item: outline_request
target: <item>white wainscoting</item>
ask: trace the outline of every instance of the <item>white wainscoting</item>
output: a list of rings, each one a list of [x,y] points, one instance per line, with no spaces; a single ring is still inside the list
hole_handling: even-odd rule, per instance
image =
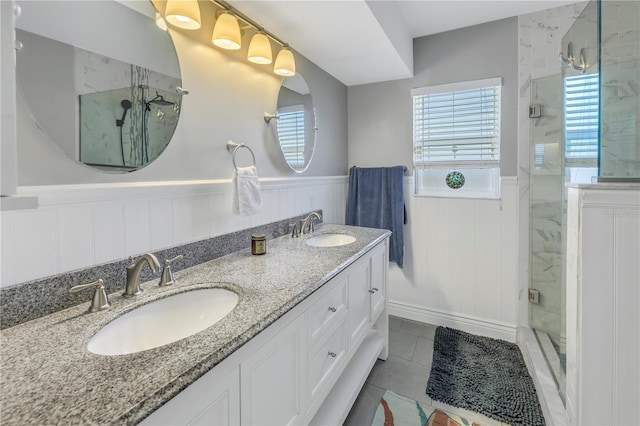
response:
[[[569,425],[624,425],[637,424],[640,414],[640,312],[638,308],[640,301],[640,184],[595,184],[569,188],[568,197],[567,242],[567,322],[566,403]]]
[[[284,178],[261,179],[263,207],[259,214],[240,217],[231,213],[231,180],[138,183],[132,184],[106,184],[20,187],[18,195],[37,196],[39,206],[36,210],[5,211],[1,212],[1,275],[0,286],[6,286],[107,262],[146,252],[208,238],[284,219],[317,209],[323,209],[325,223],[344,223],[347,182],[346,176],[328,177]]]
[[[405,228],[405,247],[404,268],[400,269],[393,263],[390,269],[390,314],[436,325],[448,326],[472,333],[515,342],[517,325],[517,212],[518,190],[516,177],[501,177],[501,200],[413,197],[413,182],[409,178],[405,184],[407,205],[408,223]]]

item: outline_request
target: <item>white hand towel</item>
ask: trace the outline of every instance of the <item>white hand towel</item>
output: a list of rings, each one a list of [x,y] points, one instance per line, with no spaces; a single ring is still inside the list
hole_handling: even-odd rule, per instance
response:
[[[237,167],[234,172],[232,181],[233,189],[233,201],[232,210],[234,214],[243,215],[249,215],[257,213],[262,206],[262,202],[260,190],[260,182],[257,174],[257,170],[255,166],[250,166],[246,167]]]

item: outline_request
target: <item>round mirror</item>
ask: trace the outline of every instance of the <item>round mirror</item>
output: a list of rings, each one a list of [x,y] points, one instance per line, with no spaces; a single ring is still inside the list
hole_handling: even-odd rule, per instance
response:
[[[23,46],[16,53],[16,78],[19,97],[29,109],[36,124],[56,146],[72,159],[100,170],[112,172],[129,172],[143,167],[153,161],[164,151],[176,128],[181,108],[181,95],[177,90],[181,84],[180,70],[174,45],[168,33],[155,24],[155,10],[151,2],[93,1],[29,1],[16,1],[22,12],[16,22],[16,39]]]
[[[315,113],[309,88],[303,77],[299,73],[294,76],[284,78],[278,96],[276,121],[278,139],[281,151],[286,162],[293,171],[300,173],[307,169],[311,161],[314,152],[316,135]]]

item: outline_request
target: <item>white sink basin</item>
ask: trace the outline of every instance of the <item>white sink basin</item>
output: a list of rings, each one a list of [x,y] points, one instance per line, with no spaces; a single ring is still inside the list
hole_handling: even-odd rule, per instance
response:
[[[316,247],[332,247],[346,245],[355,242],[356,238],[350,235],[345,234],[333,233],[328,233],[326,234],[322,234],[308,238],[304,241],[308,245]]]
[[[215,288],[189,291],[152,302],[135,309],[107,324],[91,339],[88,345],[88,350],[93,353],[103,355],[120,355],[138,352],[162,346],[185,338],[201,331],[213,325],[222,319],[234,309],[238,302],[238,295],[225,289]]]

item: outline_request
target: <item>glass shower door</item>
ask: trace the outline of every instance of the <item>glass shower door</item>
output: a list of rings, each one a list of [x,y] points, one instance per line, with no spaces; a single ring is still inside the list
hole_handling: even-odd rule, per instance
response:
[[[589,183],[598,173],[597,165],[599,133],[599,110],[598,39],[598,3],[592,0],[562,39],[562,51],[567,63],[562,66],[560,74],[532,80],[531,103],[540,107],[540,116],[532,119],[531,131],[530,224],[530,294],[529,325],[535,332],[549,366],[554,374],[561,399],[565,401],[566,361],[566,215],[567,197],[566,183]]]
[[[529,325],[535,332],[548,364],[556,379],[560,395],[564,399],[565,311],[565,293],[563,283],[563,271],[565,263],[563,255],[565,212],[564,184],[563,111],[562,80],[560,74],[532,80],[531,93],[531,104],[539,106],[540,116],[531,120],[530,185],[530,295],[533,299],[529,311]]]

